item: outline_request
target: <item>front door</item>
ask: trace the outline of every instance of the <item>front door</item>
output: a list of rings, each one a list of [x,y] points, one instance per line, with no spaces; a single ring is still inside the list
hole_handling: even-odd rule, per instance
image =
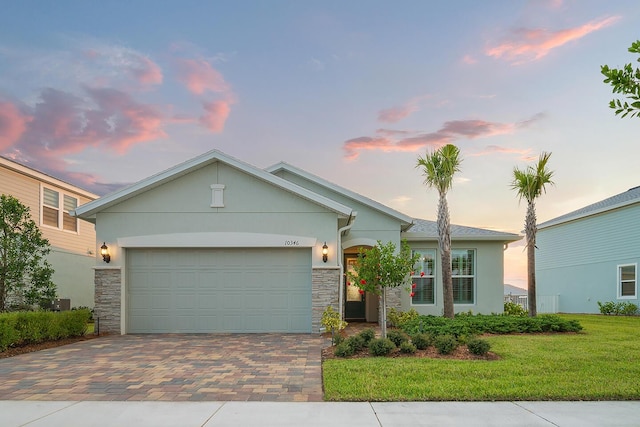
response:
[[[349,279],[345,278],[344,282],[345,304],[345,320],[359,320],[364,321],[366,318],[366,292],[362,292],[356,283],[350,283]],[[354,269],[353,267],[357,261],[357,256],[349,256],[347,255],[345,259],[345,263],[347,271],[353,273]]]

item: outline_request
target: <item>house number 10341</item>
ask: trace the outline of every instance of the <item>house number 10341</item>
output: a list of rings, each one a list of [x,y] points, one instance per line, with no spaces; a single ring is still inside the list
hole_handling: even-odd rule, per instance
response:
[[[299,244],[300,244],[298,240],[285,240],[285,246],[299,246]]]

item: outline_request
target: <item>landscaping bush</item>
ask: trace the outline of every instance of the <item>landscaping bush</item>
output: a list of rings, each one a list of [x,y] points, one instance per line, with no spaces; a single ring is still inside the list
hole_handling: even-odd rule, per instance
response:
[[[367,346],[366,345],[364,338],[359,335],[353,335],[344,340],[344,344],[348,345],[352,348],[354,353],[360,351]]]
[[[403,330],[410,335],[418,333],[429,333],[433,335],[451,335],[458,337],[481,335],[486,333],[497,334],[548,332],[578,332],[583,328],[577,320],[565,320],[556,315],[544,314],[533,317],[494,315],[466,315],[457,316],[453,319],[434,316],[420,316],[404,325]]]
[[[638,306],[636,304],[629,302],[620,302],[618,303],[611,301],[603,303],[599,301],[597,303],[599,307],[601,314],[608,315],[624,315],[629,316],[637,314],[638,310]]]
[[[470,352],[475,355],[485,355],[490,349],[490,343],[483,339],[478,338],[474,338],[469,340],[467,346]]]
[[[406,323],[419,317],[419,313],[413,308],[408,311],[404,312],[397,310],[394,308],[390,308],[387,313],[387,321],[394,327],[400,328]]]
[[[424,333],[417,333],[419,334],[414,334],[411,338],[412,343],[416,346],[416,348],[420,350],[424,350],[428,348],[432,344],[433,340],[433,338],[430,334]]]
[[[366,346],[367,345],[368,345],[371,340],[375,338],[375,333],[374,329],[370,328],[367,328],[360,332],[359,335],[364,341]]]
[[[90,310],[73,310],[75,311],[53,312],[45,311],[0,313],[0,351],[4,351],[9,347],[43,342],[84,335],[87,329],[87,325],[90,314]]]
[[[379,339],[374,339],[370,341],[369,345],[369,349],[370,353],[374,356],[387,356],[390,352],[396,348],[395,344],[391,340],[387,338],[377,338]]]
[[[622,315],[629,316],[636,315],[638,311],[638,307],[636,304],[628,302],[624,302],[623,305],[621,312]]]
[[[410,342],[409,341],[405,341],[401,343],[400,348],[400,352],[406,354],[414,354],[417,350],[416,346]]]
[[[439,354],[447,355],[452,353],[458,346],[458,342],[455,336],[447,334],[448,335],[440,335],[435,337],[434,341],[434,345],[438,351]]]
[[[518,304],[511,302],[505,302],[504,305],[504,315],[511,316],[527,316],[528,312],[523,307]]]
[[[409,339],[408,335],[402,331],[397,329],[393,329],[388,331],[387,332],[387,338],[391,340],[395,345],[397,347],[398,347],[404,342],[408,341]]]
[[[335,347],[334,354],[338,357],[347,357],[352,355],[355,353],[353,348],[348,342],[344,341]]]

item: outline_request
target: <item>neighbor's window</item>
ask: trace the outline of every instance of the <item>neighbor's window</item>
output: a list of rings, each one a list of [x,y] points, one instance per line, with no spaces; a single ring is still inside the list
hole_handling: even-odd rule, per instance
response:
[[[48,226],[68,231],[78,232],[78,222],[77,218],[71,216],[69,212],[75,209],[78,205],[78,199],[76,198],[45,187],[43,187],[42,196],[42,224]]]
[[[629,265],[622,265],[618,266],[618,298],[623,299],[634,299],[637,297],[636,276],[637,264],[631,264]]]
[[[453,298],[455,304],[473,304],[475,295],[475,250],[463,250],[455,249],[451,251],[452,263]]]
[[[412,304],[435,304],[435,262],[436,250],[416,250],[412,253],[418,253],[420,257],[417,264],[415,265],[411,283],[417,286],[413,289],[414,295],[412,298]]]

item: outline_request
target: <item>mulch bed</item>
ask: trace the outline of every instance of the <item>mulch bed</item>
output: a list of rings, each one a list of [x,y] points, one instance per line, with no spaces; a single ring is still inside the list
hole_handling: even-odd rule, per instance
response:
[[[6,358],[35,351],[53,348],[81,341],[91,340],[98,337],[98,335],[92,334],[88,334],[88,335],[57,340],[33,344],[27,344],[15,347],[11,347],[0,353],[0,359]]]

